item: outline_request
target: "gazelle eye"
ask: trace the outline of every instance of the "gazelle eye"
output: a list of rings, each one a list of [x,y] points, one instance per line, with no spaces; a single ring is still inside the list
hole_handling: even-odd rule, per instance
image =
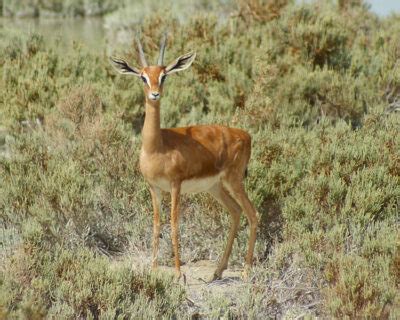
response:
[[[143,76],[141,76],[142,81],[146,84],[147,84],[147,81],[145,77]]]

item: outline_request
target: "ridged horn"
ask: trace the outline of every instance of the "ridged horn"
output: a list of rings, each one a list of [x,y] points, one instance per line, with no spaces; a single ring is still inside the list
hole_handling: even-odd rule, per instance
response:
[[[147,67],[148,66],[143,50],[140,40],[139,36],[139,32],[137,32],[136,38],[137,48],[138,46],[139,56],[140,60],[143,67]]]
[[[167,33],[164,33],[160,43],[160,51],[158,61],[158,65],[161,66],[163,65],[164,55],[166,43],[167,37]]]

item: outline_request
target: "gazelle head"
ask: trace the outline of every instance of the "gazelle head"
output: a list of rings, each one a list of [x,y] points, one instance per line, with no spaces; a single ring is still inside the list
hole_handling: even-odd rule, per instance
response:
[[[149,67],[145,58],[142,46],[138,37],[136,39],[139,52],[142,68],[132,67],[124,60],[113,57],[111,57],[112,64],[119,73],[133,75],[141,78],[144,83],[145,96],[147,101],[156,101],[160,99],[163,89],[164,82],[167,76],[173,73],[187,69],[191,65],[195,58],[196,54],[195,52],[190,52],[179,57],[167,66],[164,66],[163,61],[166,42],[166,35],[163,36],[160,47],[160,51],[157,65],[150,66]]]

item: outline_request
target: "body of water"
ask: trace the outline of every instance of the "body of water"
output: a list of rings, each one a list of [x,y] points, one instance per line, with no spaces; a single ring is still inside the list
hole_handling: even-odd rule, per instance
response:
[[[102,18],[77,18],[73,19],[59,18],[42,18],[44,19],[32,18],[17,19],[9,18],[0,18],[0,24],[6,31],[11,33],[28,35],[34,33],[38,33],[44,36],[47,42],[55,44],[59,50],[71,50],[73,47],[73,42],[75,41],[83,44],[88,50],[93,51],[104,50],[106,43],[106,34]]]

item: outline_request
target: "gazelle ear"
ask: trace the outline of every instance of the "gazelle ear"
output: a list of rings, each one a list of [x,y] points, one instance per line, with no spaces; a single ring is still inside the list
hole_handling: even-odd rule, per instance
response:
[[[181,56],[174,61],[166,67],[165,72],[167,74],[169,74],[187,69],[192,63],[194,60],[196,56],[196,52],[191,52]]]
[[[140,76],[140,70],[134,67],[129,66],[127,62],[124,60],[113,57],[110,57],[111,63],[113,66],[119,73],[124,74],[128,74],[138,76]]]

